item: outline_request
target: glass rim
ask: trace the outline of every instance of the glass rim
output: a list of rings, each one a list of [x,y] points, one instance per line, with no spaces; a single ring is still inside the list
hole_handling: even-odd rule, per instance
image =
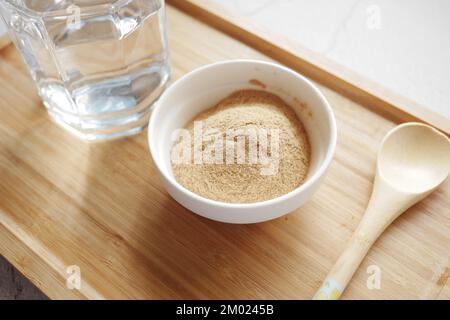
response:
[[[5,3],[26,14],[29,16],[42,18],[43,17],[68,17],[73,15],[73,12],[69,12],[68,10],[71,6],[66,7],[68,8],[53,10],[43,11],[33,10],[16,3],[12,0],[4,0]],[[90,5],[80,7],[76,6],[80,9],[80,16],[93,15],[106,12],[107,11],[114,10],[115,7],[121,7],[126,4],[134,0],[114,0],[109,3]],[[163,5],[166,0],[158,0]]]

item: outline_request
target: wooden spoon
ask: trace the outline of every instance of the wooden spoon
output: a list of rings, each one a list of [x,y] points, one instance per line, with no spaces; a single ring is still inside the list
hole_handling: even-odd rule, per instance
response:
[[[344,251],[328,275],[322,286],[316,294],[313,299],[335,300],[339,298],[372,245],[385,229],[404,211],[427,196],[446,180],[450,171],[450,141],[448,137],[428,125],[417,123],[406,123],[395,128],[385,137],[378,154],[376,174],[371,198],[363,218]]]

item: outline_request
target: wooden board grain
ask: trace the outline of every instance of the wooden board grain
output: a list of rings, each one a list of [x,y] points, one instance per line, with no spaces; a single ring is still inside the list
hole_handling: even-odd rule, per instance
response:
[[[185,12],[243,42],[309,77],[314,80],[349,98],[374,112],[378,113],[394,121],[418,121],[428,123],[450,135],[450,120],[428,108],[417,103],[341,65],[323,55],[313,51],[298,43],[279,34],[275,34],[268,29],[263,27],[252,20],[237,14],[232,10],[212,0],[168,0],[168,2]]]
[[[3,34],[5,35],[0,35],[0,50],[1,50],[9,45],[11,42],[8,36],[9,35]]]
[[[98,144],[84,144],[51,122],[15,49],[8,46],[0,55],[0,252],[51,298],[101,299],[106,298],[187,298],[212,299],[255,298],[308,299],[312,297],[343,248],[361,217],[371,190],[377,148],[382,138],[396,124],[325,87],[318,85],[333,107],[338,121],[338,143],[336,155],[324,184],[311,202],[286,217],[257,225],[230,225],[207,220],[193,214],[172,200],[163,188],[149,155],[145,134],[126,139]],[[448,270],[450,263],[450,182],[444,186],[428,198],[408,211],[391,226],[374,246],[353,279],[343,297],[349,299],[449,298]],[[201,65],[216,61],[237,58],[271,59],[261,53],[169,6],[167,13],[174,79]],[[66,288],[67,268],[73,265],[80,266],[82,282],[80,291]],[[382,273],[381,290],[369,290],[366,285],[368,275],[366,271],[369,265],[377,265]]]

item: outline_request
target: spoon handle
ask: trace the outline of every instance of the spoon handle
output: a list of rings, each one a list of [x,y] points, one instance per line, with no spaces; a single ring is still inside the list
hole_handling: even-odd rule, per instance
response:
[[[373,192],[366,211],[358,227],[341,255],[331,270],[323,284],[313,299],[317,300],[321,299],[330,300],[334,300],[339,299],[352,277],[373,244],[385,229],[404,211],[412,205],[426,196],[426,194],[418,195],[404,193],[394,189],[383,179],[377,174],[374,184]]]
[[[356,231],[349,242],[341,255],[329,273],[327,277],[313,299],[316,300],[338,300],[370,248],[374,241],[362,235],[365,235],[360,231]]]

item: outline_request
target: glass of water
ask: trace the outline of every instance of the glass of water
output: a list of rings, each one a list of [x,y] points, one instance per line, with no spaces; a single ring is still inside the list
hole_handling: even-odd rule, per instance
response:
[[[131,135],[142,131],[147,125],[152,105],[162,92],[169,81],[170,75],[169,55],[166,34],[164,6],[164,0],[0,0],[0,12],[10,31],[10,35],[30,71],[39,93],[52,118],[81,138],[87,140],[100,140]]]

